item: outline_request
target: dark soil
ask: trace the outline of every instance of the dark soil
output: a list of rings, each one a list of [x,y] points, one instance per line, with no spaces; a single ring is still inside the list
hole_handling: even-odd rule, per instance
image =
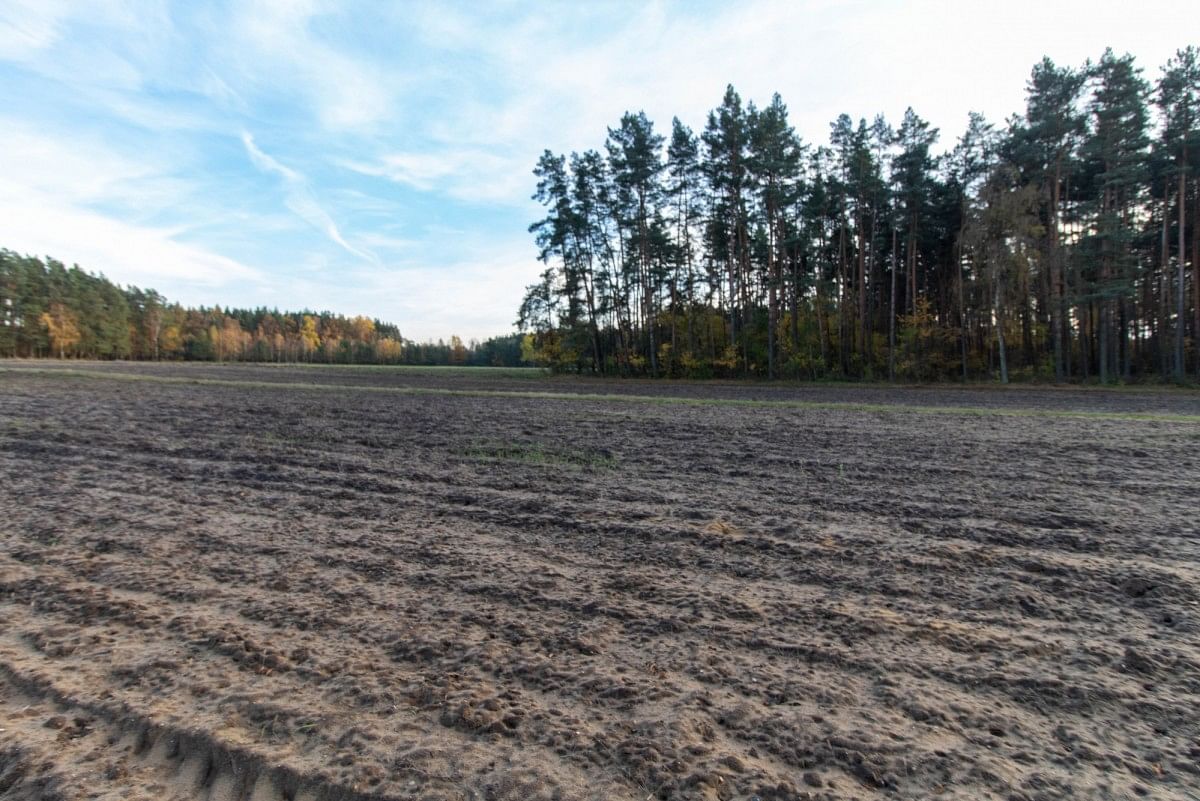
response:
[[[238,382],[296,383],[296,387],[168,382],[48,373],[45,364],[0,365],[0,799],[429,799],[1111,799],[1200,797],[1200,425],[1183,417],[1143,420],[1123,414],[1198,415],[1200,396],[1188,392],[878,388],[593,381],[447,372],[183,365],[83,365],[89,371]],[[435,390],[676,395],[698,400],[764,399],[895,406],[885,411],[365,391],[363,385]],[[969,407],[984,414],[928,413],[911,407]],[[1110,412],[1110,419],[1039,412]]]

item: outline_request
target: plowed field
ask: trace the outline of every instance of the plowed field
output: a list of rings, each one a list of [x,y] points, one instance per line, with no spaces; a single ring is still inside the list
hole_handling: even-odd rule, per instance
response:
[[[18,799],[476,799],[524,801],[591,799],[1176,799],[1200,797],[1200,395],[1182,392],[865,388],[587,381],[475,371],[108,365],[0,364],[0,797]]]

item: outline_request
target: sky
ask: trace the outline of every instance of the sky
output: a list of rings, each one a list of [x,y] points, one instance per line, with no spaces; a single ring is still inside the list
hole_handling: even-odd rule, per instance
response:
[[[974,110],[999,123],[1022,108],[1028,71],[1044,55],[1075,66],[1109,48],[1135,54],[1148,79],[1200,29],[1200,8],[1194,2],[948,1],[742,0],[738,2],[322,2],[318,0],[241,0],[229,3],[0,0],[0,247],[77,264],[123,284],[151,287],[184,304],[326,310],[395,322],[407,339],[480,338],[511,332],[523,290],[542,270],[528,226],[540,218],[531,171],[540,153],[599,148],[624,111],[644,110],[664,133],[675,115],[698,132],[729,83],[762,106],[778,91],[789,108],[791,122],[806,143],[824,143],[837,114],[899,121],[908,105],[941,130],[941,146],[951,147]]]

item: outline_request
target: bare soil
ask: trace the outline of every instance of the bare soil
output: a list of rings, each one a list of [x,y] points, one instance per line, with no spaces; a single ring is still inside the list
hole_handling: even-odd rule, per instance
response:
[[[473,372],[176,365],[66,365],[92,374],[0,363],[0,799],[463,799],[529,801],[557,799],[1179,799],[1200,797],[1200,399],[1196,393],[838,387],[589,381]]]

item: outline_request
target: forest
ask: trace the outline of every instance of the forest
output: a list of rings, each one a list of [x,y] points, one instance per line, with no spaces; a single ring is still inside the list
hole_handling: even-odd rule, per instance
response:
[[[761,109],[730,86],[698,135],[676,117],[665,134],[643,113],[625,113],[597,151],[542,154],[533,173],[546,216],[529,227],[546,270],[525,293],[514,333],[479,341],[412,342],[392,323],[325,312],[183,307],[146,288],[122,287],[78,267],[0,249],[0,356],[74,358],[395,364],[542,365],[557,371],[654,377],[906,380],[1195,381],[1200,373],[1200,49],[1181,48],[1150,81],[1131,55],[1105,54],[1076,68],[1039,61],[1027,81],[1025,110],[998,125],[973,112],[953,147],[938,150],[941,133],[909,107],[897,127],[884,118],[836,118],[826,144],[804,143],[789,123],[787,107],[778,93]]]
[[[648,376],[1085,381],[1184,380],[1200,374],[1200,176],[1200,50],[1189,46],[1177,52],[1151,81],[1130,55],[1105,54],[1076,68],[1045,58],[1031,69],[1024,111],[997,125],[974,113],[952,147],[938,151],[940,132],[909,107],[897,127],[884,118],[837,117],[826,144],[801,142],[778,93],[761,109],[730,86],[698,135],[675,118],[667,135],[642,113],[626,113],[599,149],[565,155],[544,151],[533,172],[546,217],[530,227],[546,269],[524,296],[517,325],[533,337],[526,350],[539,362],[559,370]]]
[[[396,325],[360,316],[350,318],[328,312],[283,312],[268,309],[190,308],[170,302],[153,289],[122,288],[102,276],[60,263],[0,250],[0,356],[108,359],[513,366],[521,362],[521,339],[518,335],[498,336],[481,343],[452,336],[449,341],[417,342],[404,339]]]

